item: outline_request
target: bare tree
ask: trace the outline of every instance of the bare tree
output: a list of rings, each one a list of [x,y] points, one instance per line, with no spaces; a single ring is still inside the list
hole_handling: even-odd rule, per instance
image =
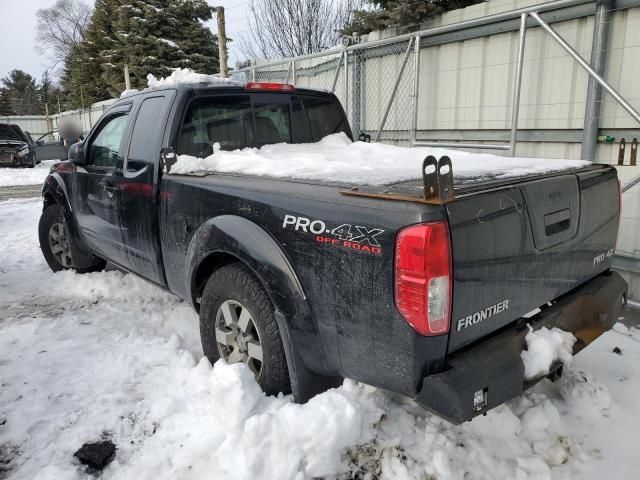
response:
[[[37,33],[36,38],[38,45],[35,49],[40,53],[50,52],[55,65],[64,60],[72,49],[78,46],[84,39],[84,33],[90,21],[92,10],[91,5],[82,0],[57,0],[52,7],[40,9],[36,12],[37,22]]]
[[[238,42],[240,51],[249,58],[289,57],[314,53],[336,45],[339,37],[338,30],[346,25],[356,4],[362,4],[361,0],[251,0],[249,6],[250,15],[248,35],[240,38]]]

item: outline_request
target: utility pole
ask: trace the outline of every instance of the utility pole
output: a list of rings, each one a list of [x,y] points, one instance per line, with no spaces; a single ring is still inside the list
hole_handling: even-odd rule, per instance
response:
[[[226,43],[227,43],[225,28],[225,20],[224,7],[220,6],[215,8],[216,14],[217,14],[218,34],[219,60],[220,68],[220,72],[223,78],[228,78],[227,53]]]
[[[128,64],[125,63],[124,65],[124,69],[125,89],[127,90],[131,90],[131,86],[130,79]]]
[[[48,137],[47,137],[49,141],[53,140],[52,134],[53,128],[50,116],[49,115],[49,110],[48,105],[49,104],[45,103],[45,122],[47,127]]]
[[[82,124],[82,128],[84,131],[84,113],[85,115],[84,109],[84,105],[83,90],[81,85],[80,88],[81,102],[82,108],[80,112],[80,116],[79,117]]]

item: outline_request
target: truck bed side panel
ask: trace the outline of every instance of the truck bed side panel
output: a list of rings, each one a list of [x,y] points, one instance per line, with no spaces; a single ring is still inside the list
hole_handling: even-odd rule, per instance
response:
[[[442,368],[446,352],[447,336],[421,337],[402,318],[395,307],[393,292],[393,262],[396,230],[408,224],[444,217],[443,207],[345,197],[334,187],[235,176],[213,175],[204,178],[168,175],[163,179],[162,194],[164,199],[162,243],[168,282],[171,290],[187,297],[185,285],[185,257],[193,232],[206,221],[218,215],[239,215],[255,223],[275,239],[293,267],[307,297],[312,319],[289,318],[290,336],[301,345],[319,344],[320,351],[300,347],[299,351],[307,367],[321,374],[348,377],[408,395],[415,395],[418,384],[427,373]],[[361,231],[372,240],[359,243],[347,241],[349,228],[352,236]],[[361,246],[377,244],[381,245],[379,253],[361,250]],[[373,237],[376,228],[383,231]],[[315,325],[303,324],[312,321]]]

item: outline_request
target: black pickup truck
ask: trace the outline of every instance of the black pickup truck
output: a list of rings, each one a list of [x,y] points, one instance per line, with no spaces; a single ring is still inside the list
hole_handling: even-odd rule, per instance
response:
[[[199,313],[203,351],[211,361],[245,362],[266,393],[291,392],[299,402],[338,384],[347,377],[413,398],[422,406],[457,424],[519,395],[533,380],[525,379],[522,357],[527,327],[557,326],[576,335],[575,354],[612,326],[626,300],[626,282],[610,268],[618,231],[620,196],[616,170],[608,165],[593,165],[549,174],[453,182],[446,158],[426,160],[429,173],[416,172],[416,179],[379,187],[223,173],[171,174],[176,155],[209,156],[216,141],[224,151],[280,143],[310,143],[337,132],[353,137],[344,112],[334,94],[274,84],[223,85],[218,83],[183,85],[143,92],[119,100],[108,110],[82,143],[72,145],[68,161],[53,166],[43,188],[44,208],[39,227],[40,245],[52,270],[73,269],[82,272],[102,269],[106,260],[190,302]],[[561,365],[553,365],[551,375],[561,373]]]

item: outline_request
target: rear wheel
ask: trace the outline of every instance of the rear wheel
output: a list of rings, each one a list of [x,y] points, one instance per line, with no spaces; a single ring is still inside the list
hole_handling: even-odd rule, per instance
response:
[[[205,354],[213,364],[222,357],[227,363],[244,363],[253,373],[262,389],[268,394],[287,393],[291,391],[289,375],[282,342],[274,314],[274,309],[265,291],[249,269],[237,262],[223,267],[215,271],[208,280],[203,293],[200,314],[200,326],[202,346]]]

